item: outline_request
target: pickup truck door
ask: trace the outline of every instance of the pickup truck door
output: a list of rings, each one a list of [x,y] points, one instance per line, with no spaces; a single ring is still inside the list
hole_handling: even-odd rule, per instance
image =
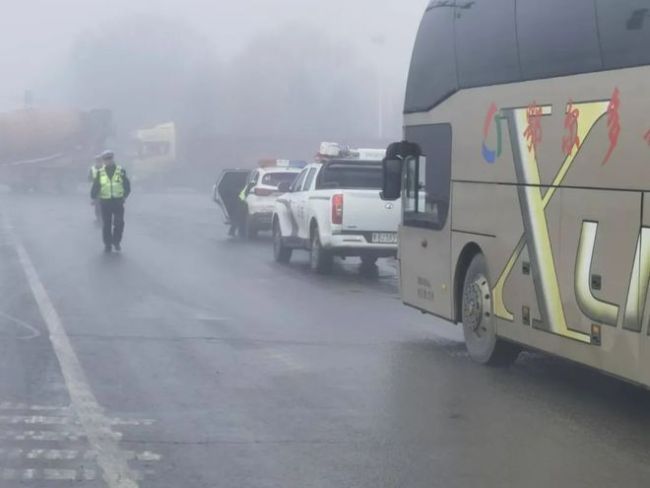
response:
[[[301,216],[303,211],[302,198],[304,198],[304,194],[302,190],[308,171],[307,167],[301,172],[292,185],[289,193],[285,197],[288,202],[289,211],[292,225],[291,237],[299,237],[302,235],[301,222]]]
[[[245,186],[250,176],[250,171],[243,169],[229,169],[222,171],[213,188],[213,200],[220,208],[223,214],[225,224],[230,224],[232,212],[236,210],[240,193]]]
[[[309,238],[309,221],[310,217],[309,208],[309,197],[318,169],[314,167],[309,168],[306,168],[307,172],[301,191],[297,195],[297,208],[298,208],[296,217],[299,225],[299,236],[303,238]]]

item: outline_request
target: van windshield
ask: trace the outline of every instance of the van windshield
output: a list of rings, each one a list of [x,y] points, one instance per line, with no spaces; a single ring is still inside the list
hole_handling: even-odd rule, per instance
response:
[[[382,188],[382,167],[380,162],[370,161],[366,161],[360,162],[356,161],[354,162],[336,162],[328,164],[323,170],[320,175],[317,184],[317,189],[376,189],[378,190]]]

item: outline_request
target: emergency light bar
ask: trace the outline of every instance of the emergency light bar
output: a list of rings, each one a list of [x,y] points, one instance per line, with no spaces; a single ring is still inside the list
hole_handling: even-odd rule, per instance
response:
[[[386,156],[386,149],[357,149],[359,159],[367,161],[379,161],[383,160]]]
[[[327,157],[339,157],[343,151],[341,147],[338,143],[326,142],[322,142],[320,146],[319,155]]]
[[[357,159],[367,161],[380,161],[384,159],[386,153],[385,149],[370,149],[366,148],[362,149],[352,149],[346,146],[343,146],[337,143],[327,142],[321,143],[319,152],[316,156],[316,161],[321,161],[334,158]]]
[[[277,167],[292,168],[296,168],[301,169],[307,166],[307,162],[300,160],[276,159],[263,159],[258,161],[258,166],[261,168]]]

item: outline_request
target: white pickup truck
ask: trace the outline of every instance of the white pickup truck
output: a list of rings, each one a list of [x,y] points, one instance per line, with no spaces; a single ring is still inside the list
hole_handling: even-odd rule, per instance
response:
[[[397,255],[398,227],[401,213],[400,202],[383,202],[379,196],[382,185],[382,152],[375,150],[344,151],[340,157],[327,157],[321,162],[308,165],[291,185],[281,185],[279,191],[287,191],[276,200],[272,223],[274,257],[277,262],[289,262],[293,249],[305,249],[309,251],[311,268],[316,272],[325,273],[330,270],[334,256],[355,256],[361,258],[363,267],[373,267],[379,257],[392,257]]]

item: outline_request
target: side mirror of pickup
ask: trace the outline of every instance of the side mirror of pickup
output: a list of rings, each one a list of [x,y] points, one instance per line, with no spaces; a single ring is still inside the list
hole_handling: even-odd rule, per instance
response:
[[[283,193],[287,193],[290,191],[291,187],[291,183],[290,182],[282,181],[278,186],[278,192]]]
[[[391,159],[385,158],[382,163],[383,169],[383,187],[380,195],[382,200],[395,201],[401,197],[402,183],[402,171],[403,161],[400,159]]]

